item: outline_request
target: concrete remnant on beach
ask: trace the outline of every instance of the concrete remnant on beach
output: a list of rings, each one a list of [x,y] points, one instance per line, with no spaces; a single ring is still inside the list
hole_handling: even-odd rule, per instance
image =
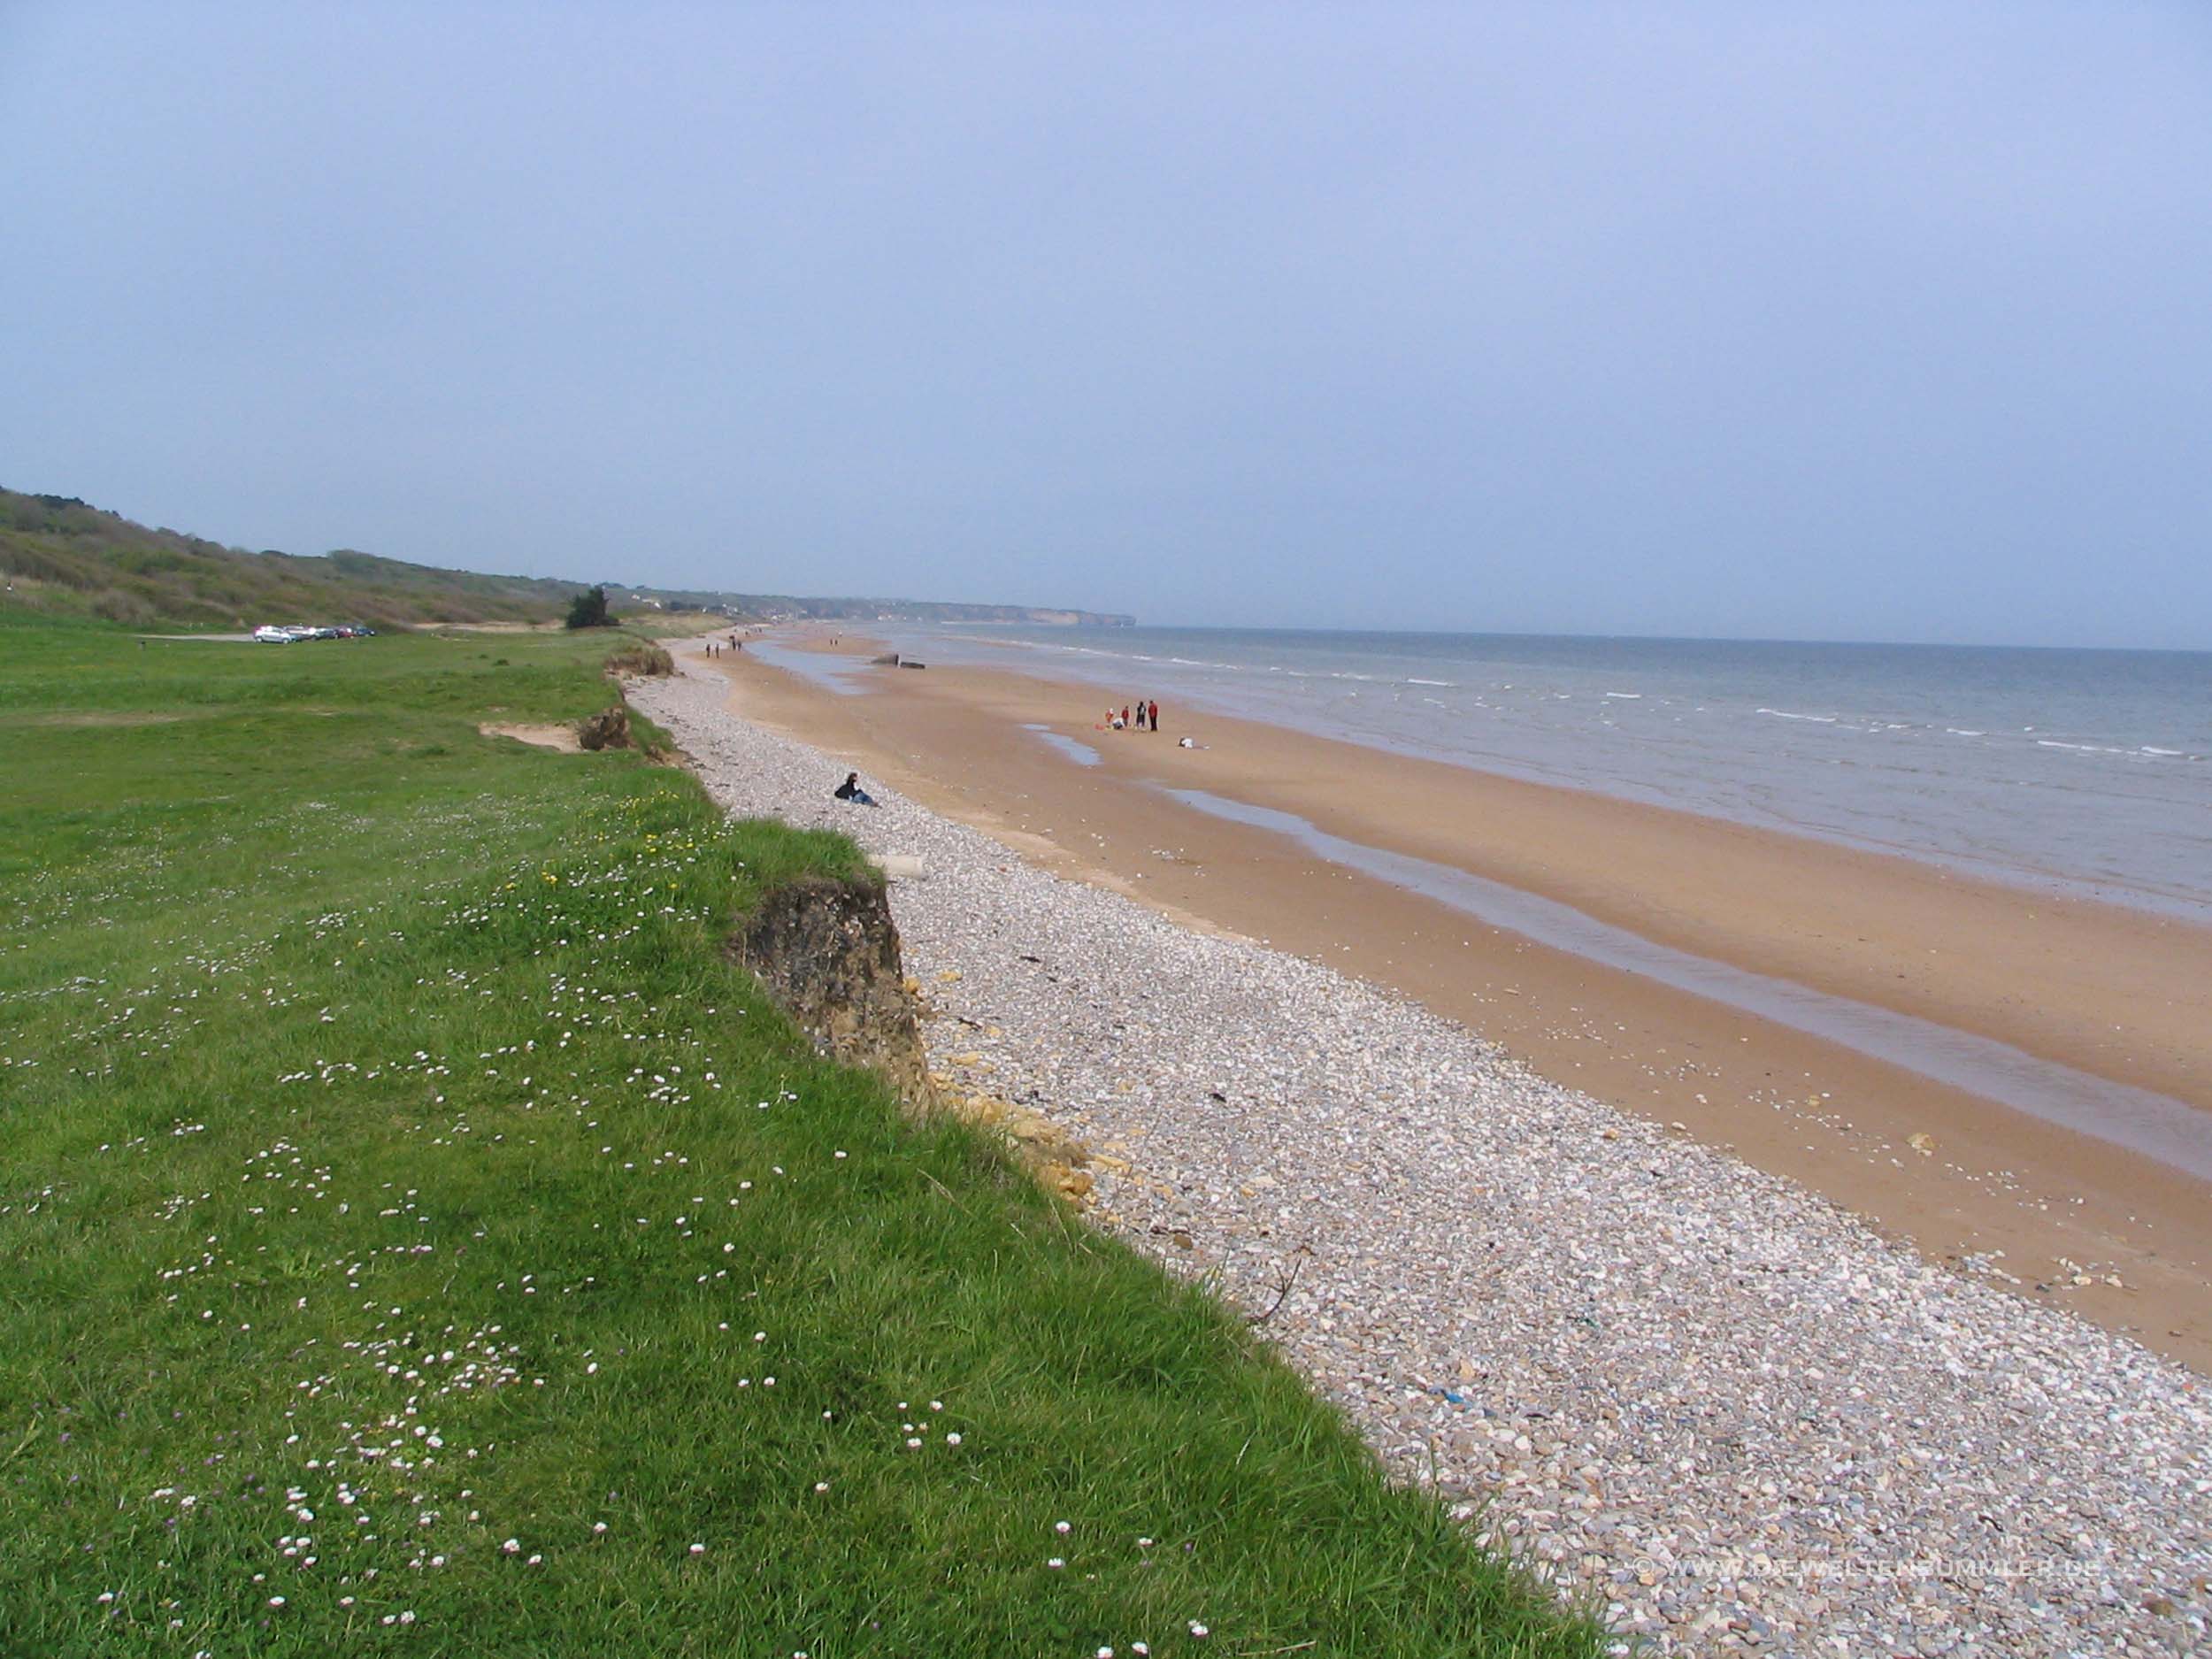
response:
[[[576,734],[579,746],[583,749],[595,752],[610,749],[626,749],[632,746],[628,710],[625,704],[618,703],[577,723]]]
[[[875,1070],[888,1079],[911,1110],[928,1111],[938,1104],[902,962],[899,937],[882,888],[861,882],[811,876],[770,891],[731,941],[732,954],[759,978],[775,999],[826,1055]]]

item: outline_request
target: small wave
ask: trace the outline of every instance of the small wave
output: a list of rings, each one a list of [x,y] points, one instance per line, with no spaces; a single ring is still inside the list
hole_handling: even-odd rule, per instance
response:
[[[1945,728],[1947,733],[1970,738],[1980,737],[1987,734],[1985,731],[1965,728]]]
[[[1608,699],[1628,700],[1640,700],[1643,694],[1609,691],[1603,694]]]
[[[2145,745],[2141,747],[2140,752],[2150,756],[2166,757],[2185,757],[2185,751],[2176,750]]]
[[[1756,710],[1756,714],[1786,719],[1822,724],[1832,725],[1837,722],[1838,717],[1797,713],[1763,707]]]
[[[2137,752],[2124,749],[2045,739],[2039,739],[2036,746],[2069,751],[2126,756]]]
[[[1447,688],[1453,688],[1456,683],[1441,680],[1410,677],[1406,680],[1407,684]]]

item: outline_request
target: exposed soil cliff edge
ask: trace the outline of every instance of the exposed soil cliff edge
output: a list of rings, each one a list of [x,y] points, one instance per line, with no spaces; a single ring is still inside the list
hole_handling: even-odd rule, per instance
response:
[[[844,1062],[869,1066],[890,1081],[911,1110],[933,1110],[938,1103],[902,963],[900,942],[882,887],[810,876],[769,892],[729,942],[733,956],[754,972],[823,1052]]]

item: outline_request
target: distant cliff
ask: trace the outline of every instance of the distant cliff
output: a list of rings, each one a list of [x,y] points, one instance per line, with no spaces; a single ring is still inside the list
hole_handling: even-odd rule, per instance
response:
[[[864,597],[818,597],[641,588],[618,589],[611,585],[610,594],[620,606],[724,611],[733,617],[761,620],[794,618],[864,621],[982,622],[1049,626],[1127,627],[1136,626],[1133,615],[1094,612],[1079,609]]]

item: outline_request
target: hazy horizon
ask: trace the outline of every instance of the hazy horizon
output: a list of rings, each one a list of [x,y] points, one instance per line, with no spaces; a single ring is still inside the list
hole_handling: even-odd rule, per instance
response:
[[[1067,630],[1082,634],[1151,631],[1202,633],[1367,634],[1448,639],[1511,639],[1705,644],[1797,646],[1924,650],[2100,652],[2212,657],[2212,647],[2032,643],[1993,639],[1946,641],[1748,634],[1705,634],[1497,628],[1446,628],[1315,624],[1185,623],[1138,616],[1133,628],[1086,626]],[[949,621],[907,625],[962,628],[1026,627],[1037,632],[1053,625]],[[888,603],[918,600],[918,595],[817,595],[787,596],[881,599]],[[950,603],[1001,603],[997,601],[953,599]],[[862,618],[839,619],[830,620],[860,623]]]
[[[2182,4],[1686,4],[1657,12],[1564,5],[1157,8],[388,5],[362,11],[0,0],[0,200],[17,253],[0,271],[0,478],[230,544],[311,554],[345,546],[433,565],[698,589],[917,598],[1131,612],[1149,626],[2185,649],[2212,646],[2212,10]]]
[[[1711,643],[1855,646],[1933,649],[2102,650],[2189,656],[2212,656],[2212,646],[2183,646],[2041,643],[1998,639],[1921,640],[1809,635],[1703,634],[1496,627],[1448,628],[1384,624],[1196,622],[1136,614],[1133,629],[1162,631],[1403,634],[1417,636],[1640,641]],[[960,594],[703,588],[689,583],[630,581],[618,574],[588,572],[493,570],[472,566],[438,566],[493,576],[546,576],[559,580],[623,587],[649,595],[663,592],[716,592],[759,597],[1010,607],[1132,615],[1041,599],[1013,600]],[[161,525],[127,512],[123,516],[152,527],[219,543],[234,550],[280,552],[294,557],[325,557],[334,552],[376,552],[346,544],[316,552],[250,548],[183,525]],[[946,619],[927,626],[953,627],[1048,626],[1058,626]],[[1131,631],[1121,625],[1068,625],[1077,632]],[[865,622],[866,618],[820,618],[823,626],[840,621]],[[383,552],[380,556],[414,563],[405,553]],[[69,492],[21,490],[18,493],[65,495]],[[106,503],[86,500],[86,506],[107,511]],[[18,488],[0,480],[0,488]]]

